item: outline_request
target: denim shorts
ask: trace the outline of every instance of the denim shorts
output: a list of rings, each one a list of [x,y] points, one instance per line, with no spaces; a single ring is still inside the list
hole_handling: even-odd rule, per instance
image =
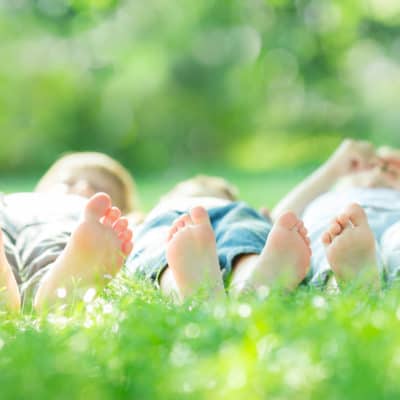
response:
[[[243,254],[260,254],[264,246],[269,233],[272,227],[272,222],[242,202],[234,202],[224,206],[212,208],[207,211],[215,234],[219,261],[220,266],[224,280],[228,278],[232,269],[232,265],[236,257]],[[128,273],[135,276],[149,279],[158,285],[160,274],[167,266],[166,254],[167,238],[170,227],[176,219],[186,212],[183,211],[170,211],[161,214],[143,223],[135,234],[135,248],[127,260],[126,265]]]

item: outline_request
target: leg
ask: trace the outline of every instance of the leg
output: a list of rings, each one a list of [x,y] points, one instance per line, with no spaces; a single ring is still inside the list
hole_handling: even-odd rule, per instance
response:
[[[214,234],[207,212],[203,207],[196,207],[191,210],[189,215],[184,215],[177,220],[172,226],[169,234],[166,255],[169,268],[164,272],[161,286],[166,291],[172,290],[175,283],[181,300],[195,293],[204,286],[209,289],[211,294],[215,296],[224,296],[224,288],[219,265]]]
[[[260,255],[251,254],[238,258],[234,266],[231,283],[231,289],[234,294],[239,294],[249,289],[256,290],[263,286],[280,285],[287,289],[294,289],[305,277],[309,266],[311,254],[309,239],[307,237],[307,232],[302,222],[292,213],[288,212],[279,217],[272,230]]]
[[[3,234],[0,229],[0,304],[6,308],[11,311],[19,311],[20,309],[21,301],[18,286],[11,267],[6,257],[3,240]]]
[[[351,204],[342,215],[338,216],[327,231],[322,236],[322,240],[325,246],[327,258],[331,267],[334,272],[339,283],[353,280],[357,278],[363,284],[379,287],[379,278],[376,254],[376,250],[374,234],[368,224],[367,216],[361,206],[357,204]]]
[[[58,301],[68,302],[72,300],[75,295],[90,288],[100,289],[121,269],[126,256],[132,251],[132,233],[127,227],[126,220],[120,218],[120,211],[116,208],[111,206],[111,201],[108,195],[102,193],[98,193],[88,200],[81,221],[73,232],[64,250],[56,260],[39,285],[34,301],[35,308],[39,310]]]

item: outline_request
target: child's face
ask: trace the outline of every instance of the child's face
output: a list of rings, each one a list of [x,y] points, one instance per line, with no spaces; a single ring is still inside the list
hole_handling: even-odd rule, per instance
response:
[[[54,187],[54,191],[71,194],[74,194],[89,198],[97,192],[104,192],[109,194],[113,199],[119,196],[119,189],[116,183],[112,181],[109,177],[104,175],[101,171],[93,170],[74,170],[66,171],[64,175],[60,177],[59,182]],[[117,202],[119,199],[115,199]]]
[[[382,165],[377,165],[370,168],[366,170],[355,172],[345,177],[346,183],[352,186],[362,187],[377,188],[388,188],[398,190],[400,190],[400,165],[396,162],[384,161],[383,159]]]

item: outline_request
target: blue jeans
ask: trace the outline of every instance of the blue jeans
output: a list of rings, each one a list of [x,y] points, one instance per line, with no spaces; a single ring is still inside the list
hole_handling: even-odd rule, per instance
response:
[[[225,206],[212,208],[207,211],[215,234],[219,263],[225,280],[229,275],[232,269],[232,265],[236,257],[243,254],[260,254],[264,246],[273,223],[242,202],[234,202]],[[139,228],[135,235],[135,248],[127,260],[126,266],[129,273],[150,279],[157,284],[160,274],[167,266],[166,254],[167,236],[172,223],[185,212],[181,211],[169,211],[147,221]]]

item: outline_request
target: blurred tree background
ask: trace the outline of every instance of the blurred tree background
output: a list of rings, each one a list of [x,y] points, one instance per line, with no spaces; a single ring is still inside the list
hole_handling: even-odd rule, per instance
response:
[[[119,159],[134,171],[162,170],[188,163],[224,163],[251,170],[294,165],[321,160],[345,134],[400,146],[399,124],[400,68],[400,2],[396,0],[50,0],[0,0],[0,170],[5,173],[44,169],[59,155],[67,151],[92,150],[103,151]]]

